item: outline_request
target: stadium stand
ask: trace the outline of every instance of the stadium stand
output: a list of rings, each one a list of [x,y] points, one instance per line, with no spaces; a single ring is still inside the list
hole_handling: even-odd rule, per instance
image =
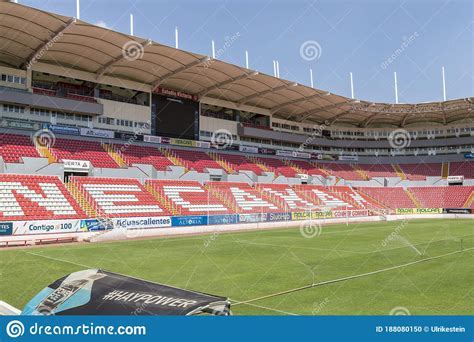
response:
[[[225,203],[229,205],[235,212],[240,213],[279,212],[285,211],[285,206],[281,200],[273,202],[259,191],[246,183],[226,182],[209,182],[207,185],[209,190],[218,196]]]
[[[295,177],[297,173],[295,169],[290,166],[286,165],[281,159],[273,158],[262,157],[258,157],[257,159],[260,163],[264,165],[271,171],[275,173],[275,175],[281,175],[287,177]]]
[[[39,158],[40,156],[36,149],[31,140],[28,136],[23,135],[7,134],[0,134],[0,156],[3,157],[4,161],[8,163],[18,163],[22,162],[22,157],[35,157]]]
[[[401,208],[415,208],[416,205],[408,194],[406,190],[401,187],[363,187],[355,189],[362,193],[387,207],[392,209]]]
[[[392,165],[390,164],[357,164],[357,167],[367,174],[368,178],[381,177],[397,177],[397,175]]]
[[[60,219],[77,219],[86,217],[85,213],[76,201],[67,190],[61,180],[56,176],[22,175],[16,175],[2,174],[0,177],[0,216],[2,220],[37,220]]]
[[[174,212],[181,215],[197,215],[220,214],[225,214],[232,213],[232,210],[226,207],[219,198],[196,181],[170,180],[147,180],[145,186],[153,193],[164,201],[170,204]]]
[[[349,164],[325,163],[327,164],[318,163],[319,168],[324,168],[328,173],[337,177],[348,180],[364,180],[364,179],[361,174],[357,172],[351,164]]]
[[[130,166],[133,164],[146,164],[154,166],[157,170],[161,171],[165,171],[170,166],[174,165],[172,161],[167,158],[158,148],[145,146],[134,145],[114,144],[114,148],[121,156],[128,166]]]
[[[131,179],[80,177],[70,177],[70,188],[77,197],[79,197],[81,204],[91,207],[90,215],[95,216],[99,216],[107,218],[112,217],[157,216],[163,216],[172,214],[169,210],[163,208],[156,198],[153,197],[137,179]]]
[[[214,160],[206,153],[201,151],[197,151],[176,149],[171,149],[170,151],[174,157],[181,161],[182,164],[189,170],[194,170],[198,172],[204,172],[205,168],[222,169],[222,166],[220,165]]]
[[[293,189],[290,185],[284,184],[258,184],[256,187],[261,193],[266,194],[271,198],[273,202],[280,201],[282,205],[285,209],[289,211],[298,210],[316,207],[315,203],[296,193],[295,189]]]
[[[255,174],[259,176],[263,174],[264,170],[256,164],[249,160],[244,155],[232,154],[221,152],[215,154],[219,160],[221,160],[226,163],[231,170],[236,171],[251,171],[255,173]]]
[[[57,138],[54,143],[50,148],[52,155],[58,160],[68,159],[73,160],[89,160],[94,167],[107,168],[118,168],[119,166],[116,162],[104,149],[99,142],[86,140],[78,140],[61,138]]]
[[[449,174],[452,176],[463,176],[467,179],[474,179],[474,161],[465,161],[463,162],[451,162],[450,165]]]
[[[461,186],[451,186],[447,187],[413,187],[409,189],[416,197],[419,200],[421,207],[432,208],[447,208],[452,207],[457,208],[461,208],[465,205],[466,201],[473,191],[474,187],[470,186],[463,187]]]
[[[427,178],[425,177],[432,176],[441,177],[441,173],[442,165],[441,163],[421,163],[417,164],[399,164],[400,168],[407,177],[407,179],[412,180],[423,180]]]

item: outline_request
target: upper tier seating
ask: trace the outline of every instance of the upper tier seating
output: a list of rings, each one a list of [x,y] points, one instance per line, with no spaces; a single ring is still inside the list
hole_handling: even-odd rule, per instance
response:
[[[136,179],[103,178],[81,177],[71,177],[70,181],[82,194],[85,199],[92,207],[99,217],[107,218],[118,217],[166,216],[171,214],[168,210],[164,209],[157,199],[155,199],[151,193],[146,190],[140,182]]]
[[[474,186],[451,186],[447,187],[413,187],[409,189],[416,197],[419,201],[422,207],[431,208],[446,208],[451,207],[458,208],[462,208],[473,191],[474,190]]]
[[[355,189],[364,194],[365,194],[386,206],[387,207],[392,209],[401,208],[415,208],[416,206],[403,188],[399,187],[359,187]]]
[[[326,174],[321,168],[315,166],[309,162],[308,161],[300,160],[291,160],[290,162],[303,171],[303,173],[313,176],[317,176],[318,175],[323,176],[327,176],[327,172]]]
[[[118,168],[119,166],[103,148],[99,142],[91,141],[57,138],[53,146],[49,147],[52,153],[58,160],[66,159],[77,160],[87,160],[91,162],[94,167],[105,168]]]
[[[399,164],[400,167],[409,180],[425,180],[427,176],[432,176],[441,177],[442,169],[442,163],[420,163],[418,164]]]
[[[40,220],[63,219],[75,219],[86,218],[86,215],[75,200],[67,190],[61,180],[56,176],[20,175],[0,174],[0,219],[5,221],[20,220]]]
[[[364,179],[360,174],[355,171],[353,167],[349,164],[323,163],[325,164],[319,163],[318,162],[318,166],[325,169],[326,170],[331,174],[337,177],[342,178],[348,180],[364,180]]]
[[[149,180],[145,182],[147,186],[158,193],[158,196],[170,202],[175,211],[181,215],[197,215],[220,214],[229,214],[233,212],[223,204],[214,194],[210,192],[197,181],[169,180]]]
[[[380,177],[396,177],[398,176],[391,164],[357,164],[357,168],[358,167],[366,173],[369,178]]]
[[[296,177],[296,173],[297,174],[296,170],[291,167],[287,165],[281,160],[277,158],[276,158],[259,157],[258,159],[261,163],[267,167],[273,172],[274,172],[276,176],[281,175],[287,177]]]
[[[222,169],[222,167],[206,153],[201,151],[197,151],[176,149],[171,149],[172,153],[181,160],[186,168],[190,170],[194,170],[198,172],[204,172],[204,169],[209,168],[218,169]]]
[[[452,176],[463,176],[467,179],[474,179],[474,161],[466,161],[468,160],[461,162],[451,162],[449,168],[449,174]]]
[[[213,193],[218,194],[220,199],[234,209],[238,213],[250,213],[273,212],[281,212],[285,211],[285,207],[276,203],[278,202],[272,202],[269,198],[265,198],[265,196],[256,189],[246,183],[228,182],[207,182],[208,187]]]
[[[217,153],[218,158],[222,159],[225,162],[234,170],[239,171],[253,171],[257,176],[263,175],[263,170],[259,166],[248,159],[243,155],[223,153]]]
[[[150,147],[131,144],[130,145],[114,144],[115,149],[120,152],[122,157],[128,166],[130,166],[133,164],[146,164],[154,166],[157,170],[162,171],[167,170],[168,166],[175,165],[165,156],[164,156],[160,150],[154,147]]]
[[[40,156],[32,142],[29,136],[22,135],[8,134],[0,134],[0,156],[2,156],[5,162],[10,163],[18,163],[22,162],[22,157],[35,157],[39,158]]]

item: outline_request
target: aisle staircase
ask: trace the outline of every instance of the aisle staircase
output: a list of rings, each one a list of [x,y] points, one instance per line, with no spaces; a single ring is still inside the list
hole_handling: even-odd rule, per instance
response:
[[[450,166],[449,162],[443,162],[442,167],[442,175],[441,175],[443,179],[447,179],[449,175],[449,170]]]
[[[358,175],[364,180],[369,180],[370,178],[367,173],[356,164],[351,164],[351,166]]]
[[[98,215],[97,213],[91,205],[84,197],[82,193],[80,191],[72,182],[66,182],[65,185],[68,190],[78,203],[87,215],[88,217],[93,218],[97,217]]]
[[[33,137],[32,140],[33,143],[40,156],[48,159],[49,164],[58,162],[57,158],[55,157],[49,147],[49,146],[43,144],[39,142],[40,137]]]
[[[160,150],[174,165],[183,167],[185,169],[185,173],[189,171],[184,160],[175,155],[170,149],[164,148],[160,148]]]
[[[469,208],[473,205],[474,201],[474,191],[472,191],[470,195],[466,201],[463,206],[465,208]]]
[[[420,202],[416,197],[410,190],[409,188],[406,188],[405,191],[408,196],[416,207],[417,208],[421,208],[422,206]]]
[[[397,176],[401,178],[401,180],[406,180],[407,178],[406,174],[403,171],[398,164],[391,164],[393,168],[397,174]]]
[[[206,154],[219,164],[228,174],[232,174],[237,172],[236,171],[232,166],[231,164],[226,161],[216,153],[214,152],[206,152]]]
[[[145,182],[144,187],[148,192],[152,194],[153,197],[173,215],[180,215],[181,213],[181,209],[174,203],[161,193],[155,189],[152,185],[146,183]]]
[[[127,164],[122,155],[120,151],[116,150],[115,146],[112,144],[105,143],[101,143],[101,145],[104,149],[115,162],[122,168],[126,168]]]

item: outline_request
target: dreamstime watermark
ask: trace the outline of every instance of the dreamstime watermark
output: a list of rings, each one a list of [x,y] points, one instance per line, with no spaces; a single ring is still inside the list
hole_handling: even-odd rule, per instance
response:
[[[397,306],[390,310],[389,315],[400,316],[407,316],[411,315],[410,311],[405,307]]]
[[[122,46],[122,54],[125,59],[129,61],[134,61],[143,57],[144,53],[144,49],[143,45],[136,41],[132,40],[127,42]]]
[[[215,145],[218,149],[225,149],[233,145],[234,140],[231,132],[225,129],[218,129],[212,133],[211,140],[211,144]]]
[[[224,44],[215,51],[215,56],[211,59],[207,60],[203,65],[205,68],[209,68],[216,59],[220,59],[227,51],[241,36],[240,32],[237,31],[236,33],[231,36],[226,36],[224,40]]]
[[[393,241],[397,239],[401,232],[403,230],[407,227],[408,223],[408,221],[407,220],[403,220],[387,237],[383,239],[381,243],[382,247],[387,247],[388,244]]]
[[[300,234],[305,238],[313,238],[317,236],[320,236],[322,232],[322,226],[320,222],[312,220],[308,220],[300,224]]]
[[[298,147],[298,152],[302,152],[318,137],[322,136],[322,132],[328,128],[330,124],[328,120],[324,120],[326,121],[322,124],[313,126],[313,130],[312,134],[308,136],[304,142]]]
[[[29,69],[41,59],[47,51],[48,51],[63,37],[64,33],[60,32],[59,34],[54,37],[49,41],[47,43],[40,51],[38,51],[28,63],[27,65],[27,69]]]
[[[18,337],[23,336],[24,332],[25,332],[25,328],[22,322],[17,320],[13,320],[8,323],[6,327],[6,331],[7,335],[11,338],[16,338]]]
[[[47,147],[49,148],[54,146],[56,141],[56,137],[54,133],[52,131],[44,129],[42,129],[33,133],[32,138],[33,141],[37,144],[42,147]]]
[[[411,137],[410,133],[406,130],[402,129],[397,129],[389,133],[388,139],[390,146],[394,149],[401,150],[399,149],[404,149],[410,146],[411,142]]]
[[[303,42],[300,47],[300,57],[306,61],[313,61],[320,58],[322,54],[322,48],[320,44],[316,41],[312,40],[308,40],[308,41]]]
[[[398,58],[405,50],[407,48],[412,44],[415,39],[419,37],[418,31],[417,33],[416,31],[408,37],[406,36],[403,37],[401,45],[383,62],[381,64],[381,68],[384,70]]]
[[[123,153],[124,152],[138,140],[138,137],[150,129],[151,124],[149,120],[148,122],[147,122],[136,130],[134,130],[133,135],[129,138],[125,144],[121,146],[119,150]]]
[[[329,303],[329,299],[327,296],[322,302],[318,303],[317,302],[313,304],[312,316],[313,315],[319,315],[323,310]]]

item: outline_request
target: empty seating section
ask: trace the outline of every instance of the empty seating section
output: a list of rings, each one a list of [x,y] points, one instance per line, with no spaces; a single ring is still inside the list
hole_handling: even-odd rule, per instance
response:
[[[449,174],[452,176],[463,176],[467,179],[474,179],[474,161],[464,161],[462,162],[451,162],[449,168]]]
[[[118,168],[119,166],[114,160],[103,148],[99,142],[82,140],[77,140],[57,138],[54,143],[50,148],[53,155],[59,160],[67,159],[76,160],[87,160],[91,162],[94,167],[105,168]]]
[[[399,187],[362,187],[355,189],[364,194],[365,194],[386,206],[393,209],[400,208],[415,208],[416,206],[407,193],[403,188]]]
[[[442,169],[442,163],[419,163],[417,164],[399,164],[400,167],[409,180],[422,180],[426,179],[426,177],[430,176],[441,177]]]
[[[233,154],[221,153],[217,153],[218,158],[222,160],[228,164],[230,168],[236,171],[251,171],[258,175],[262,175],[264,171],[256,164],[248,159],[243,155]]]
[[[90,178],[92,177],[71,177],[70,182],[78,189],[82,196],[93,208],[97,215],[104,218],[117,217],[163,216],[170,215],[169,211],[164,209],[158,201],[144,187],[138,180],[134,179]]]
[[[351,203],[355,202],[351,199],[344,200],[339,193],[331,191],[330,189],[323,186],[317,185],[295,185],[294,187],[297,191],[297,193],[307,198],[310,198],[312,202],[318,203],[319,206],[324,207],[331,209],[357,209],[359,208],[355,205]]]
[[[130,145],[114,145],[116,151],[118,151],[128,166],[130,166],[133,164],[146,164],[154,166],[157,170],[162,171],[167,170],[168,166],[175,165],[165,156],[164,156],[160,150],[154,147],[141,146],[132,144]]]
[[[177,213],[181,215],[197,215],[220,214],[229,214],[233,212],[224,205],[220,199],[210,192],[197,181],[165,180],[150,180],[145,183],[153,191],[157,192],[159,197],[170,203]]]
[[[10,163],[18,163],[22,161],[21,158],[24,157],[40,157],[40,156],[32,142],[29,136],[10,134],[0,134],[0,156],[2,156],[5,162]]]
[[[0,219],[5,220],[38,220],[61,219],[77,219],[86,217],[85,213],[67,190],[61,180],[56,176],[18,175],[12,175],[4,174],[0,176]]]
[[[257,185],[257,189],[262,193],[267,195],[272,201],[272,202],[279,203],[281,207],[285,207],[286,210],[291,211],[313,208],[317,206],[316,202],[314,202],[302,195],[297,193],[290,185],[284,184],[261,184]]]
[[[275,173],[276,176],[281,175],[287,177],[295,177],[297,173],[295,169],[290,166],[286,165],[282,160],[277,158],[273,158],[259,157],[258,160],[264,165],[268,167],[271,171]]]
[[[362,171],[366,173],[369,178],[382,177],[396,177],[398,176],[396,172],[391,164],[357,164],[357,168],[358,166]]]
[[[208,168],[221,169],[223,168],[206,153],[201,151],[197,151],[176,149],[172,149],[171,151],[174,156],[180,159],[183,163],[186,168],[190,170],[194,170],[198,172],[204,172],[204,169]]]
[[[301,160],[291,160],[291,163],[295,165],[298,168],[304,173],[312,176],[316,176],[318,175],[323,176],[327,176],[327,173],[326,173],[318,167],[307,161]]]
[[[411,187],[410,190],[416,197],[419,201],[422,207],[431,208],[445,208],[450,207],[459,208],[463,207],[467,200],[474,190],[474,186],[451,186],[447,187]]]
[[[348,180],[364,180],[364,179],[360,174],[356,172],[352,165],[348,164],[325,163],[324,164],[320,163],[318,163],[318,165],[326,170],[331,174],[337,177],[342,178]]]
[[[347,186],[333,186],[325,189],[332,194],[340,198],[344,201],[354,206],[354,208],[365,209],[377,209],[384,208],[384,206],[371,199],[364,194],[356,191],[352,188]]]
[[[285,211],[285,207],[282,205],[278,206],[277,202],[274,203],[255,188],[245,183],[223,182],[207,182],[208,187],[213,193],[218,194],[221,201],[227,204],[237,213],[248,213],[271,212],[280,212]]]

